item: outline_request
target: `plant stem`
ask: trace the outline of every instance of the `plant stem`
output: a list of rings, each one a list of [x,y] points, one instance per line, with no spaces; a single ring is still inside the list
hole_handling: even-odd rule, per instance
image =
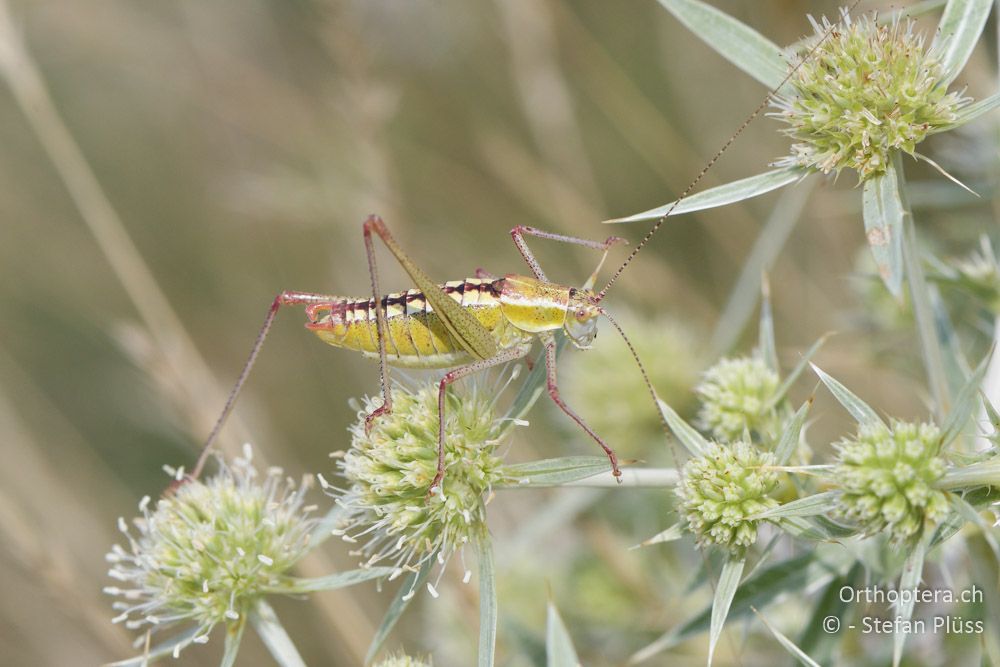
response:
[[[943,422],[950,409],[951,400],[944,367],[942,349],[936,326],[928,287],[921,263],[913,218],[908,199],[901,152],[894,151],[893,161],[899,183],[899,192],[904,212],[903,231],[903,255],[907,280],[917,327],[917,331],[928,381],[934,402],[935,416],[939,423]]]

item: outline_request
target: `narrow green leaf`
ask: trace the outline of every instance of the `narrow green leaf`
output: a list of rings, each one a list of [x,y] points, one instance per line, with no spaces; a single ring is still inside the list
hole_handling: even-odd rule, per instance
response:
[[[831,510],[837,496],[839,492],[829,491],[806,496],[770,509],[753,516],[752,519],[759,520],[796,517],[804,517],[827,513]]]
[[[635,549],[661,543],[678,540],[684,536],[684,527],[683,523],[678,522],[667,529],[645,540],[639,544],[630,548]]]
[[[298,594],[338,589],[374,579],[388,577],[396,570],[390,567],[370,567],[351,570],[314,578],[294,578],[291,582],[273,587],[270,592],[281,593],[289,593]]]
[[[478,667],[493,667],[494,663],[498,613],[496,582],[496,575],[492,547],[488,534],[484,534],[478,543],[479,579],[480,611],[480,625],[478,659]]]
[[[934,11],[942,7],[946,4],[946,0],[922,0],[911,5],[892,10],[880,15],[881,22],[889,24],[893,21],[907,17],[913,17]]]
[[[942,490],[965,490],[979,486],[995,486],[1000,485],[1000,459],[990,459],[973,464],[953,467],[946,471],[944,477],[937,482],[936,487]]]
[[[942,423],[950,410],[951,398],[944,363],[944,355],[931,300],[932,291],[925,278],[916,236],[916,231],[912,215],[906,213],[904,223],[904,259],[911,301],[924,364],[932,396],[937,423]],[[901,153],[897,152],[893,157],[896,173],[902,183],[903,178]],[[908,211],[904,187],[901,192],[904,209]]]
[[[899,183],[895,169],[890,162],[884,174],[865,180],[863,190],[863,215],[866,235],[878,272],[889,290],[895,297],[900,298],[903,273],[903,262],[902,253],[904,209],[899,192]]]
[[[992,402],[987,398],[985,394],[982,394],[984,406],[988,418],[991,425],[996,429],[1000,429],[1000,412]]]
[[[813,401],[810,397],[797,411],[790,422],[785,429],[775,451],[776,461],[778,465],[785,465],[791,458],[799,444],[802,429],[804,425],[806,417]]]
[[[709,641],[708,664],[711,667],[715,649],[722,632],[732,602],[738,588],[746,561],[745,557],[730,556],[723,565],[719,580],[716,586],[712,609]]]
[[[786,167],[711,188],[685,198],[678,203],[674,202],[640,213],[625,217],[604,221],[608,223],[628,223],[658,220],[669,212],[671,216],[719,207],[759,196],[799,180],[810,173],[798,167]]]
[[[780,195],[751,250],[742,263],[740,273],[727,299],[726,304],[716,322],[709,345],[709,358],[715,358],[727,354],[742,334],[756,306],[759,291],[757,282],[760,276],[768,272],[783,249],[796,224],[799,220],[815,184],[819,183],[819,179],[807,179],[796,187],[784,190]]]
[[[346,510],[339,505],[335,504],[320,521],[316,524],[311,533],[310,538],[310,550],[317,547],[331,537],[335,528],[338,528],[343,516],[346,514]],[[325,480],[321,480],[325,488],[326,483]]]
[[[581,663],[574,648],[572,640],[563,622],[555,605],[550,601],[548,607],[546,635],[546,667],[580,667]]]
[[[857,532],[856,528],[836,522],[827,515],[819,515],[811,517],[804,517],[808,522],[820,529],[828,535],[828,539],[833,540],[841,538],[852,537],[856,536]]]
[[[938,131],[945,131],[968,123],[986,113],[1000,107],[1000,93],[996,93],[992,95],[960,109],[956,113],[956,118],[954,122],[937,130]]]
[[[202,630],[201,626],[195,626],[155,646],[151,647],[149,651],[139,656],[107,664],[103,667],[141,667],[156,659],[170,655],[176,655],[181,650],[190,645]]]
[[[510,487],[535,487],[556,486],[576,481],[610,471],[610,464],[605,456],[568,456],[504,466],[507,480],[497,486]]]
[[[758,342],[760,355],[768,368],[780,376],[780,370],[776,347],[776,341],[772,308],[770,298],[769,287],[766,275],[761,278],[761,299],[760,318],[758,330]]]
[[[831,540],[833,536],[824,524],[816,520],[823,517],[810,516],[785,516],[773,520],[780,528],[798,539],[819,542],[825,542]]]
[[[956,494],[951,494],[951,501],[958,514],[967,521],[977,526],[982,533],[984,539],[991,550],[995,559],[1000,563],[1000,547],[994,534],[993,526],[989,525],[976,509],[963,498]]]
[[[392,629],[408,606],[418,589],[422,587],[429,575],[431,570],[436,562],[436,554],[424,562],[419,571],[410,574],[400,587],[394,599],[375,633],[365,658],[364,665],[371,663],[381,648]]]
[[[237,656],[246,624],[246,617],[242,616],[234,623],[228,624],[226,628],[225,639],[224,654],[219,667],[233,667]]]
[[[677,438],[693,456],[702,456],[708,448],[708,442],[705,438],[686,422],[664,401],[657,399],[657,403],[664,418]],[[681,462],[675,462],[679,467]]]
[[[305,667],[305,663],[273,610],[262,597],[256,603],[250,614],[250,622],[277,663],[282,667]]]
[[[813,357],[825,343],[831,334],[826,334],[820,338],[803,354],[795,367],[778,388],[774,398],[769,402],[768,407],[773,408],[783,400],[792,386],[805,369]]]
[[[949,0],[929,51],[938,56],[944,74],[943,85],[951,84],[965,65],[981,35],[992,5],[992,0]]]
[[[937,285],[928,284],[928,288],[933,318],[940,343],[942,354],[946,363],[945,372],[948,391],[958,392],[966,383],[972,372],[972,368],[969,364],[963,349],[964,344],[953,324],[947,305],[942,297]]]
[[[834,396],[859,424],[878,423],[885,424],[873,409],[838,381],[824,372],[814,364],[810,364],[813,370]]]
[[[785,649],[795,658],[801,663],[810,667],[821,667],[818,663],[811,658],[798,646],[786,636],[769,623],[765,617],[754,609],[754,611],[765,626]]]
[[[823,625],[824,619],[831,617],[843,620],[849,612],[850,602],[845,601],[841,592],[844,587],[853,588],[855,584],[861,581],[864,574],[864,566],[858,561],[846,575],[836,577],[827,584],[813,610],[810,618],[804,627],[798,642],[799,647],[822,664],[833,664],[832,653],[839,644],[839,638],[836,633],[831,634]]]
[[[942,427],[941,447],[945,447],[958,437],[968,422],[973,413],[980,404],[980,387],[992,357],[992,353],[984,358],[968,380],[957,396],[951,411]]]
[[[927,539],[921,539],[906,558],[900,580],[899,591],[915,591],[920,584],[924,561],[927,549]],[[915,596],[903,596],[897,608],[897,619],[901,619],[902,625],[906,626],[912,617],[915,603]],[[900,662],[907,633],[903,632],[893,633],[893,667],[898,667]]]
[[[769,88],[774,89],[781,85],[789,70],[789,65],[784,56],[781,48],[748,26],[728,15],[698,0],[660,0],[661,4],[690,30],[731,63]]]
[[[813,551],[764,568],[746,579],[739,588],[732,601],[729,615],[733,618],[747,614],[751,607],[763,608],[773,600],[789,592],[800,593],[805,586],[821,586],[833,577],[835,566],[824,561]],[[703,609],[689,620],[668,632],[630,657],[629,664],[637,664],[694,636],[709,629],[713,607]],[[850,556],[838,552],[835,557],[847,563]]]

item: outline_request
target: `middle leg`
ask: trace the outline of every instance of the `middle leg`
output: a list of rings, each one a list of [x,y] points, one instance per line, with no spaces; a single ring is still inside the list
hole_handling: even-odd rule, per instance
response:
[[[522,357],[528,352],[531,346],[508,348],[493,357],[484,360],[480,360],[453,370],[447,373],[439,383],[438,401],[439,421],[438,437],[437,466],[436,473],[428,491],[428,496],[438,490],[444,476],[445,414],[445,402],[447,387],[461,378]]]
[[[611,247],[619,243],[628,243],[624,238],[612,236],[602,241],[594,241],[566,235],[543,231],[529,226],[518,225],[510,231],[514,242],[522,256],[531,269],[537,279],[544,281],[548,280],[535,257],[528,247],[523,236],[530,236],[583,246],[589,248],[603,251],[602,257],[596,268],[584,286],[585,289],[591,289]]]

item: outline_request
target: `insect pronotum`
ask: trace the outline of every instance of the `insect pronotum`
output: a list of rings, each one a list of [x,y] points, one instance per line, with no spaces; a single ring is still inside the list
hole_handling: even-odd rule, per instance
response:
[[[427,492],[438,490],[444,476],[445,396],[449,385],[464,377],[526,356],[537,338],[544,345],[548,393],[557,406],[601,446],[609,460],[613,475],[620,480],[621,474],[615,452],[559,395],[556,370],[556,333],[562,330],[577,349],[588,349],[596,334],[597,317],[605,316],[623,338],[655,403],[657,394],[633,346],[619,325],[600,304],[610,288],[662,225],[671,212],[692,191],[736,139],[762,112],[777,89],[772,90],[712,157],[664,215],[649,230],[599,292],[592,288],[611,247],[625,240],[614,236],[600,242],[547,232],[520,225],[510,231],[514,242],[533,275],[508,274],[500,278],[478,269],[475,278],[436,284],[402,250],[381,218],[372,214],[362,225],[371,281],[372,298],[354,298],[295,291],[282,291],[274,299],[245,364],[189,477],[199,477],[209,452],[248,377],[280,307],[303,304],[308,321],[305,326],[330,345],[357,351],[379,361],[383,404],[366,416],[366,431],[377,418],[392,411],[392,398],[388,372],[390,366],[448,370],[439,382],[438,402],[439,414],[437,469]],[[561,285],[549,281],[524,239],[529,236],[579,245],[603,251],[598,266],[581,288]],[[379,237],[411,278],[417,289],[381,296],[372,235]],[[784,84],[834,30],[833,25],[789,72],[778,87]],[[847,13],[853,10],[861,0],[855,0]],[[664,429],[670,432],[661,415]]]

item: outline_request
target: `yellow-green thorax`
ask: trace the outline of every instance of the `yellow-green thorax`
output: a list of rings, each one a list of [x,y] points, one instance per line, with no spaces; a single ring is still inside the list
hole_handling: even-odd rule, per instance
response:
[[[586,347],[592,339],[598,311],[590,291],[558,285],[523,276],[508,275],[496,280],[470,279],[445,283],[439,288],[475,317],[476,321],[488,332],[500,350],[516,348],[525,355],[538,334],[564,329],[577,346]],[[420,368],[445,368],[472,362],[474,358],[448,329],[419,289],[384,296],[381,300],[386,319],[385,343],[388,363],[397,366]],[[328,344],[358,351],[368,357],[378,358],[375,303],[373,299],[337,299],[310,308],[307,326]]]

